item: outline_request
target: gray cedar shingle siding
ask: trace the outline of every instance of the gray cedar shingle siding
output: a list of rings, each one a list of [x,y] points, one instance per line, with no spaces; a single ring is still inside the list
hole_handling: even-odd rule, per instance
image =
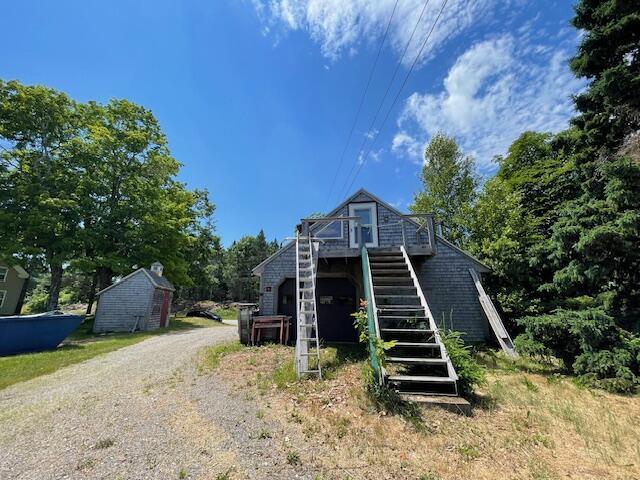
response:
[[[482,342],[489,339],[489,325],[483,313],[478,298],[477,290],[469,273],[469,268],[478,268],[475,262],[449,246],[436,236],[437,254],[430,257],[414,257],[411,261],[437,325],[441,326],[444,318],[446,326],[465,333],[463,339],[467,342]]]
[[[478,299],[477,291],[469,272],[469,268],[482,269],[477,263],[461,252],[453,248],[437,236],[435,254],[431,256],[413,256],[412,262],[422,288],[435,320],[439,326],[445,318],[446,326],[465,333],[464,340],[468,342],[483,342],[491,338],[489,326]],[[265,265],[260,276],[260,310],[262,315],[271,315],[277,313],[278,286],[287,278],[295,278],[296,272],[295,245],[290,244],[285,247]],[[377,201],[378,233],[379,247],[397,247],[403,244],[401,218],[399,214]],[[406,246],[424,245],[428,240],[426,233],[422,233],[418,243],[415,224],[404,221]],[[349,247],[348,222],[343,222],[343,239],[322,241],[320,250],[343,249]],[[349,203],[366,202],[375,202],[375,199],[363,192],[351,199]],[[348,205],[345,205],[331,212],[330,216],[348,216]],[[346,261],[360,263],[359,257],[350,257]],[[317,224],[311,227],[312,232],[320,228]],[[349,270],[348,265],[344,265],[345,272]]]
[[[100,293],[93,330],[97,333],[107,332],[132,331],[136,322],[136,317],[140,317],[137,330],[153,330],[159,327],[164,294],[167,290],[157,287],[145,273],[151,274],[157,284],[167,288],[173,288],[167,279],[145,269],[141,269]],[[172,298],[172,293],[170,293],[170,301]]]
[[[403,244],[402,230],[402,217],[382,204],[378,202],[373,198],[364,193],[360,193],[349,203],[377,202],[378,244],[379,247],[391,247],[398,246]],[[406,245],[409,247],[414,246],[423,245],[429,241],[425,232],[421,234],[420,243],[418,241],[416,232],[417,228],[416,224],[404,219]],[[325,250],[349,248],[349,222],[344,221],[342,226],[343,230],[343,238],[336,240],[325,240],[322,244],[321,248]],[[344,205],[330,215],[332,216],[348,216],[348,205]],[[325,223],[320,223],[311,227],[311,233],[327,225]]]
[[[272,315],[277,313],[277,293],[279,285],[287,278],[296,278],[296,271],[295,246],[289,248],[280,255],[274,258],[266,267],[260,278],[260,315]],[[271,292],[266,291],[267,287],[271,287]]]
[[[115,285],[110,289],[103,292],[99,298],[94,325],[94,332],[98,333],[114,331],[131,331],[134,325],[136,316],[140,316],[142,321],[147,317],[153,293],[155,289],[151,281],[141,270]]]

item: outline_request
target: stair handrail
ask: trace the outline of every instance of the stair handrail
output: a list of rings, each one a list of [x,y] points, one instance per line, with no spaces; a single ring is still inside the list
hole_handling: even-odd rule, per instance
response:
[[[370,362],[374,375],[375,380],[380,384],[383,384],[386,373],[377,356],[377,351],[376,338],[381,339],[380,331],[378,321],[376,305],[371,272],[367,248],[363,245],[361,248],[361,255],[363,275],[363,288],[367,305],[368,342]]]
[[[436,324],[433,316],[425,297],[412,264],[404,246],[400,247],[406,263],[422,306],[428,319],[430,328],[433,332],[434,337],[437,343],[440,345],[442,358],[447,361],[447,372],[449,377],[457,381],[458,380],[458,376],[453,367],[445,346],[441,339],[438,328]]]

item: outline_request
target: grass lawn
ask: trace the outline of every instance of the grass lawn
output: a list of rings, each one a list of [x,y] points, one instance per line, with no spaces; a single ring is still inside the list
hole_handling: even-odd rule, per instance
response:
[[[39,376],[51,373],[66,366],[81,362],[99,355],[113,351],[139,342],[153,336],[174,332],[206,327],[219,326],[220,323],[205,319],[192,317],[171,318],[170,327],[149,332],[123,333],[96,336],[92,332],[92,320],[87,320],[82,324],[66,339],[63,345],[55,350],[37,353],[0,357],[0,389]]]
[[[363,385],[363,353],[341,346],[324,348],[322,357],[325,380],[296,381],[293,365],[293,348],[276,345],[259,347],[218,347],[205,362],[246,398],[258,402],[260,415],[281,425],[273,436],[296,462],[313,470],[318,478],[448,480],[465,478],[483,480],[499,478],[545,480],[570,478],[581,479],[640,479],[640,397],[615,395],[578,386],[572,379],[561,374],[555,366],[522,359],[515,361],[490,351],[479,354],[478,359],[487,367],[487,384],[478,389],[472,417],[466,417],[440,409],[374,402]]]
[[[219,308],[214,310],[215,313],[225,320],[236,320],[238,317],[238,313],[236,308],[231,307],[228,307],[224,308]]]

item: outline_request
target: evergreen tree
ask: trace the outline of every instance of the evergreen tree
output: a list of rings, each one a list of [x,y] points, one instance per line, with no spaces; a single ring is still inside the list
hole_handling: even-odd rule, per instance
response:
[[[588,297],[594,305],[602,306],[623,327],[637,330],[640,322],[640,190],[640,94],[640,3],[620,0],[599,1],[583,0],[578,3],[573,24],[585,31],[577,54],[570,63],[575,74],[590,80],[589,88],[576,97],[576,107],[579,113],[574,122],[579,132],[579,153],[576,157],[583,190],[579,198],[567,204],[553,229],[552,242],[549,252],[557,271],[546,289],[564,297]]]

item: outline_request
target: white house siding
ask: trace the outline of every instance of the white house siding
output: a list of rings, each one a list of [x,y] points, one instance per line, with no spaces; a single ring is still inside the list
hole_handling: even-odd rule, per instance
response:
[[[155,288],[143,271],[139,271],[126,280],[115,285],[110,289],[102,293],[99,298],[94,325],[94,332],[98,333],[105,332],[129,331],[133,329],[137,316],[141,317],[140,321],[144,324],[150,310],[150,304]]]
[[[441,326],[443,319],[447,327],[464,333],[463,339],[467,342],[475,343],[487,341],[489,337],[489,325],[482,311],[476,288],[469,272],[469,268],[478,268],[477,264],[436,237],[437,254],[429,257],[414,257],[412,261],[419,281],[437,325]]]

